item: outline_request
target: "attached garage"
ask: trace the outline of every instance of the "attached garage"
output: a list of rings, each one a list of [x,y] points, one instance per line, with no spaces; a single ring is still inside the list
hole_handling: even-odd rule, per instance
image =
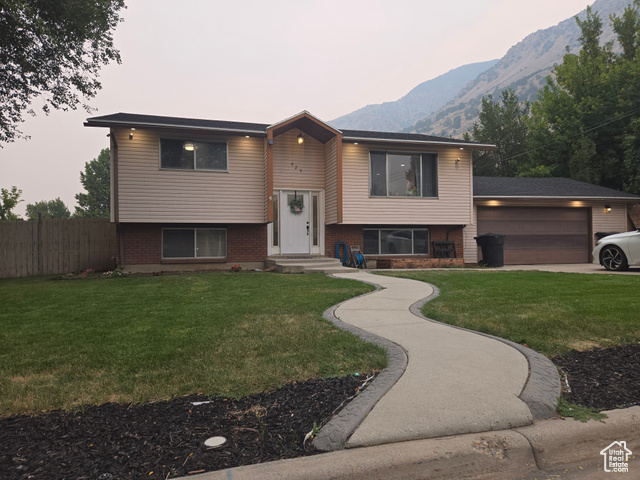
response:
[[[478,234],[491,233],[501,233],[506,235],[504,249],[504,261],[506,265],[527,264],[574,263],[585,263],[589,261],[590,245],[590,211],[586,208],[520,207],[478,207],[477,216]]]
[[[495,233],[506,235],[504,249],[504,263],[512,265],[568,263],[586,263],[591,261],[591,254],[594,244],[594,235],[599,232],[621,232],[629,230],[627,208],[628,204],[640,204],[640,197],[623,192],[564,178],[532,178],[474,177],[474,223],[464,229],[465,263],[477,263],[482,257],[474,239],[478,234]]]

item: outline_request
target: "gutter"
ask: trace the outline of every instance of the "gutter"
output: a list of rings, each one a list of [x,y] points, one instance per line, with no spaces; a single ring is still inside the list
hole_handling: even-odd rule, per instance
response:
[[[103,121],[88,121],[83,123],[85,127],[110,127],[114,126],[118,127],[132,128],[142,127],[163,128],[179,129],[188,130],[198,130],[230,133],[245,134],[243,135],[249,134],[255,136],[262,136],[266,138],[266,131],[258,130],[250,130],[214,127],[192,126],[169,124],[160,124],[148,122],[135,122],[113,121],[102,122]]]
[[[537,199],[560,200],[605,200],[609,201],[614,200],[618,200],[635,201],[640,203],[640,197],[634,196],[635,197],[595,196],[573,196],[569,195],[561,196],[535,196],[531,195],[527,196],[501,196],[496,195],[492,196],[474,196],[473,199],[494,200],[523,199]]]
[[[420,140],[398,139],[370,138],[372,137],[347,137],[343,136],[343,142],[379,143],[395,143],[418,144],[422,144],[446,146],[452,146],[463,147],[480,150],[497,150],[496,145],[459,142],[452,142],[436,141]]]

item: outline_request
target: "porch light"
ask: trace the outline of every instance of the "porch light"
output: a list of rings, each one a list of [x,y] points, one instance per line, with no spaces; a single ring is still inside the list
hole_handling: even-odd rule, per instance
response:
[[[194,144],[191,142],[186,142],[184,145],[184,149],[187,151],[193,151],[194,149]]]
[[[609,205],[605,205],[605,210],[608,214],[609,213],[612,211],[612,207]]]
[[[303,144],[304,142],[304,138],[301,132],[300,132],[298,136],[297,135],[297,140],[298,144]]]
[[[131,130],[129,134],[129,139],[132,140],[133,138],[133,131],[135,131],[135,128],[131,128],[130,130]]]

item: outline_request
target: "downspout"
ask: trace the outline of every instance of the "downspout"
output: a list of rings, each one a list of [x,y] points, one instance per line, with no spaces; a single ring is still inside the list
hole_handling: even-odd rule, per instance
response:
[[[110,156],[111,164],[111,187],[112,199],[111,197],[112,219],[116,226],[116,237],[118,246],[119,258],[119,262],[115,262],[117,268],[122,268],[125,266],[124,249],[124,243],[122,240],[122,230],[119,223],[119,200],[118,177],[118,144],[113,130],[111,130],[109,135],[111,144]]]

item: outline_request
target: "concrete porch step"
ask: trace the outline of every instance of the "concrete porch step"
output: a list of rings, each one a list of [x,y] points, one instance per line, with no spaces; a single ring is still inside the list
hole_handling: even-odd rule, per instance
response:
[[[326,257],[310,257],[302,256],[300,257],[270,257],[266,259],[265,264],[266,268],[274,267],[277,272],[282,273],[337,273],[354,272],[353,268],[343,267],[339,259]]]

